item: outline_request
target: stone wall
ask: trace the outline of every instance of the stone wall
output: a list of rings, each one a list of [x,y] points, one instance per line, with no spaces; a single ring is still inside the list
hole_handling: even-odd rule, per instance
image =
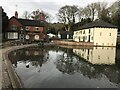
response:
[[[56,40],[52,41],[56,44],[61,45],[66,45],[79,46],[94,46],[94,43],[92,42],[77,42],[71,41],[73,42],[65,41]]]

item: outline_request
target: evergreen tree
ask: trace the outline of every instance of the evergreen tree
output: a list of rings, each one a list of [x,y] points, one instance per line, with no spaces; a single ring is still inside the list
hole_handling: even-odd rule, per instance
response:
[[[2,10],[2,40],[5,41],[5,36],[6,30],[8,26],[8,17],[6,13],[5,11],[4,13],[4,10],[1,6]]]

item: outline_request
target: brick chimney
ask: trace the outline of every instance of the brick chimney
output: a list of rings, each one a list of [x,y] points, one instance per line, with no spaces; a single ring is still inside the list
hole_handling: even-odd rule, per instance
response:
[[[43,12],[41,12],[40,15],[40,20],[45,21],[45,16]]]
[[[15,11],[15,17],[18,18],[18,13],[19,12]]]

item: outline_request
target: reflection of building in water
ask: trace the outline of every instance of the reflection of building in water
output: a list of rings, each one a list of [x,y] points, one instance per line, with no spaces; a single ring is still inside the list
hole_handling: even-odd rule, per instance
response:
[[[31,47],[33,48],[27,48],[18,50],[13,52],[9,54],[9,57],[13,65],[14,63],[17,68],[17,63],[18,61],[22,61],[26,63],[26,61],[29,62],[33,62],[31,63],[33,67],[34,66],[38,66],[39,64],[40,68],[44,62],[45,63],[47,60],[49,56],[48,53],[43,49],[45,48],[37,48]]]
[[[87,48],[81,49],[73,49],[73,52],[82,58],[83,58],[87,61],[88,61],[93,64],[109,64],[107,65],[111,64],[115,64],[115,60],[116,48],[112,47],[92,47],[94,48],[91,48],[87,49],[89,48],[85,49]]]
[[[117,62],[116,64],[115,61],[116,48],[108,47],[93,47],[95,48],[79,49],[73,49],[73,52],[77,54],[78,55],[83,58],[88,59],[87,61],[92,62],[90,63],[86,62],[85,60],[81,60],[81,58],[75,57],[72,53],[72,55],[71,57],[69,53],[65,53],[65,52],[60,55],[57,56],[57,59],[55,63],[56,64],[56,68],[61,72],[67,74],[65,73],[70,74],[80,73],[84,76],[87,77],[92,80],[103,80],[103,79],[107,80],[112,83],[115,83],[116,85],[120,84],[120,77],[119,79],[120,73],[120,68],[117,67]],[[108,65],[108,64],[112,64],[113,65]],[[120,64],[118,64],[119,67],[120,65]],[[99,59],[98,57],[99,55]],[[92,63],[94,64],[91,64]]]

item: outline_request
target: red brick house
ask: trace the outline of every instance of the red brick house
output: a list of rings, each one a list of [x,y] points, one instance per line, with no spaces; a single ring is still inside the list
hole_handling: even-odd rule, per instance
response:
[[[46,23],[44,16],[44,14],[42,14],[40,18],[42,19],[38,20],[34,20],[26,19],[22,19],[18,18],[18,14],[16,10],[15,15],[16,16],[11,17],[9,20],[9,25],[7,29],[6,38],[9,40],[19,40],[23,42],[36,42],[44,39],[46,36],[43,32],[44,32]]]

